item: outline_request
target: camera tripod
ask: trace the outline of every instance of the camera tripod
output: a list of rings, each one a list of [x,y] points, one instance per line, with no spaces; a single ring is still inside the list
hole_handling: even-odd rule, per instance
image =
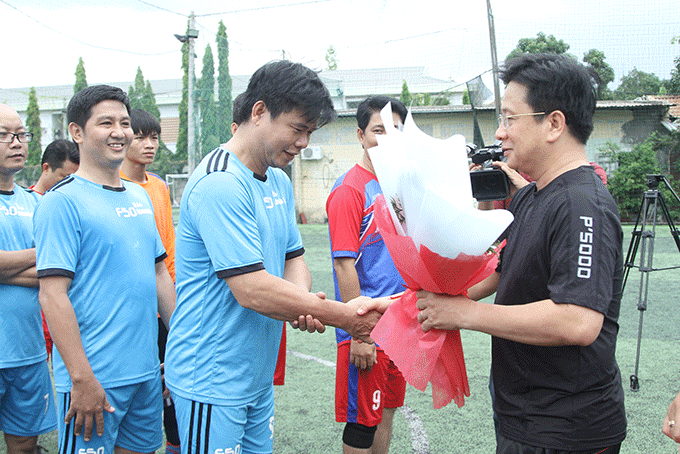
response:
[[[668,182],[664,175],[651,174],[646,176],[646,184],[648,189],[643,193],[641,203],[624,265],[624,271],[622,287],[622,293],[625,287],[630,269],[636,267],[634,263],[638,249],[641,250],[640,259],[638,268],[641,273],[637,307],[640,312],[639,321],[636,357],[634,374],[630,376],[630,386],[632,391],[639,391],[638,375],[644,311],[647,309],[647,303],[649,275],[652,271],[666,270],[680,268],[680,266],[661,268],[653,268],[653,256],[655,235],[659,212],[667,224],[677,247],[680,253],[680,233],[675,226],[671,218],[665,199],[659,188],[659,184],[663,182],[680,205],[680,199]]]

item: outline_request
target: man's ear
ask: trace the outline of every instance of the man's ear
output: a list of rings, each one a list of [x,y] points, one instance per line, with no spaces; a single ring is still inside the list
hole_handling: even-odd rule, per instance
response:
[[[43,163],[41,167],[42,167],[42,173],[47,172],[50,167],[49,168],[49,163],[45,162],[47,163]]]
[[[68,128],[69,132],[75,143],[80,144],[83,140],[82,135],[83,137],[83,132],[81,127],[77,124],[75,122],[71,122],[70,124],[69,122]]]
[[[268,110],[264,101],[260,100],[253,105],[251,112],[251,120],[255,125],[259,124],[264,117]]]
[[[363,146],[364,135],[365,137],[364,131],[360,128],[358,126],[357,131],[357,136],[359,141]]]
[[[548,130],[547,141],[552,143],[558,140],[561,136],[567,132],[568,128],[566,124],[566,118],[563,112],[559,110],[555,110],[546,115],[546,118]]]

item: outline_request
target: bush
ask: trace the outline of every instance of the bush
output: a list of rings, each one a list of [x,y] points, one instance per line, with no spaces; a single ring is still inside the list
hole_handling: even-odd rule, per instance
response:
[[[630,151],[621,151],[617,145],[610,142],[600,151],[612,161],[617,163],[617,168],[609,179],[607,187],[617,203],[622,221],[634,222],[641,207],[642,196],[648,189],[646,175],[651,174],[662,174],[657,157],[657,153],[666,151],[668,138],[659,138],[655,133],[643,142],[637,145]],[[665,185],[661,184],[659,188],[667,203],[673,221],[675,222],[680,215],[680,205]],[[671,174],[667,179],[672,186],[674,182],[674,178]],[[662,213],[659,208],[658,213]]]

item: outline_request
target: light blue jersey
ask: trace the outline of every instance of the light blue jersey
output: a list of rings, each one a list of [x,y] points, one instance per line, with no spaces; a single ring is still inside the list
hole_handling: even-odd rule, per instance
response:
[[[281,337],[282,323],[239,305],[223,278],[265,269],[271,275],[282,277],[286,260],[301,255],[304,251],[295,218],[295,208],[292,187],[289,179],[281,169],[269,168],[264,177],[256,175],[241,163],[235,155],[219,147],[205,157],[191,176],[183,192],[176,242],[177,304],[171,322],[166,351],[165,382],[172,392],[186,399],[219,405],[239,405],[254,399],[271,386]]]
[[[47,192],[40,202],[35,212],[35,230],[38,277],[64,276],[72,279],[69,295],[79,325],[83,346],[96,378],[104,388],[118,387],[149,380],[157,374],[159,366],[157,339],[157,304],[155,264],[166,256],[155,224],[152,206],[147,194],[140,185],[123,181],[124,188],[113,188],[102,186],[72,175]],[[54,376],[58,392],[69,392],[71,387],[70,377],[59,354],[54,352]]]
[[[38,298],[38,289],[11,285],[0,284],[0,369],[33,364],[46,359],[46,351],[42,328],[42,323]],[[0,191],[0,251],[14,251],[34,248],[33,231],[33,213],[39,199],[38,195],[16,185],[12,191]]]

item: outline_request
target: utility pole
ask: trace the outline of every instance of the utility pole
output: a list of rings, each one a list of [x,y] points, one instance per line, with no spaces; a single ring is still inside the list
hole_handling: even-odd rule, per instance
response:
[[[187,34],[188,40],[188,73],[188,109],[187,126],[188,132],[187,137],[188,159],[188,173],[191,174],[196,166],[196,145],[195,122],[194,94],[195,82],[195,76],[194,61],[195,57],[194,46],[194,38],[198,37],[198,32],[195,28],[195,18],[193,10],[189,16],[189,30]],[[192,29],[196,31],[195,36],[190,36]]]
[[[188,101],[187,124],[187,143],[188,173],[191,174],[196,166],[196,141],[194,95],[195,78],[194,63],[195,54],[194,49],[194,41],[198,36],[198,31],[195,27],[195,16],[193,10],[189,16],[188,30],[186,35],[180,35],[176,34],[174,35],[181,43],[188,42]]]
[[[496,118],[500,117],[501,112],[500,103],[501,105],[500,96],[499,71],[497,52],[495,34],[494,21],[491,7],[490,0],[487,0],[487,11],[490,40],[490,44],[492,64],[492,71],[494,88],[495,102]]]

